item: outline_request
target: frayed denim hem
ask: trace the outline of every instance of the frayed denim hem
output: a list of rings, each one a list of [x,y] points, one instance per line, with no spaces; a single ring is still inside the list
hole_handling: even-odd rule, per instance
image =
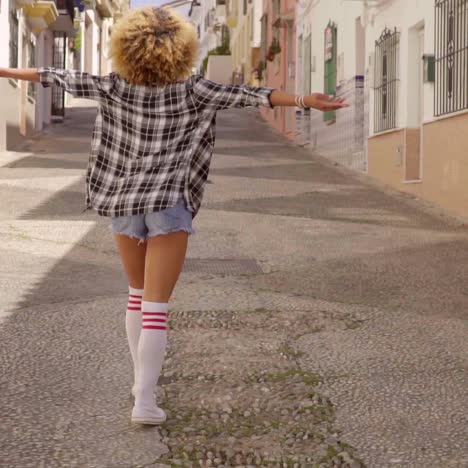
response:
[[[156,233],[152,233],[148,234],[147,239],[163,235],[171,234],[172,233],[182,231],[187,233],[191,235],[195,234],[195,230],[193,229],[181,227],[175,227],[177,228],[173,228],[165,230],[160,230]]]
[[[146,237],[142,237],[136,234],[124,232],[121,232],[114,230],[112,225],[109,227],[113,234],[122,235],[130,238],[139,240],[138,245],[140,245],[146,241]]]

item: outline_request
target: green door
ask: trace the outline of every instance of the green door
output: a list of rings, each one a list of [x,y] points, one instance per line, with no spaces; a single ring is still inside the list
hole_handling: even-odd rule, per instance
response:
[[[324,56],[325,60],[324,73],[324,94],[336,95],[337,77],[337,28],[335,24],[330,22],[325,31],[325,51]],[[336,121],[336,111],[324,112],[324,121],[327,122],[332,123]]]

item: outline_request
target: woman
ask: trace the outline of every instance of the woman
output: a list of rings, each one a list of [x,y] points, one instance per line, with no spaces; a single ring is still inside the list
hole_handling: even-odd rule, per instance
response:
[[[103,77],[80,72],[50,68],[28,69],[0,69],[0,76],[59,86],[76,97],[91,99],[99,103],[86,179],[86,208],[94,208],[99,215],[110,217],[115,238],[129,283],[129,297],[126,315],[126,330],[134,367],[135,384],[132,390],[135,400],[131,418],[134,423],[161,424],[167,416],[154,400],[154,391],[162,368],[167,339],[167,323],[168,303],[183,267],[189,235],[194,233],[192,222],[200,207],[208,174],[215,137],[215,120],[217,111],[228,108],[254,106],[296,106],[335,111],[348,105],[343,100],[320,94],[294,96],[269,88],[221,85],[190,74],[197,56],[197,35],[192,25],[169,9],[147,7],[130,10],[114,27],[111,42],[111,52],[115,72]]]

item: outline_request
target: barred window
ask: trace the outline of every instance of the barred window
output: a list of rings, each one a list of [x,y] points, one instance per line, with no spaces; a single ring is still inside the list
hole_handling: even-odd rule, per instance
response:
[[[9,50],[9,64],[10,68],[18,68],[18,38],[19,24],[15,9],[10,12],[10,27]]]
[[[54,31],[53,54],[53,68],[64,69],[65,67],[66,41],[67,37],[65,32]],[[65,115],[65,92],[60,86],[53,86],[52,91],[52,115],[62,117]]]
[[[400,35],[396,28],[393,31],[385,28],[380,37],[376,42],[375,55],[374,90],[374,132],[380,132],[391,129],[396,128],[399,79],[399,39]]]
[[[458,111],[468,109],[468,0],[435,0],[435,115],[439,116]]]

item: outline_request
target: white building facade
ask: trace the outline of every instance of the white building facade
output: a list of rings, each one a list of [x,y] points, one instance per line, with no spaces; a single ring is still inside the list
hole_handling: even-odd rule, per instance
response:
[[[199,47],[200,47],[198,60],[195,67],[198,71],[203,72],[203,63],[210,51],[221,45],[223,38],[223,26],[225,22],[225,0],[204,0],[193,3],[189,12],[189,18],[192,22],[197,30],[199,41]]]
[[[298,142],[317,154],[323,155],[341,164],[367,173],[381,182],[434,203],[456,214],[468,218],[467,161],[468,129],[468,0],[298,0],[297,5],[297,89],[297,93],[323,92],[347,98],[350,108],[334,113],[321,113],[314,111],[298,111]]]
[[[368,152],[369,174],[386,184],[438,204],[453,213],[468,218],[468,192],[466,185],[468,174],[468,51],[468,2],[464,0],[381,0],[371,9],[367,29],[367,49],[373,72],[370,105],[370,134]]]
[[[53,66],[56,38],[66,36],[73,32],[74,5],[73,0],[42,1],[38,0],[0,0],[0,37],[4,46],[0,50],[0,67],[26,67]],[[2,96],[2,112],[0,118],[0,150],[12,149],[36,132],[41,130],[45,124],[49,123],[51,118],[53,97],[50,90],[43,89],[40,85],[14,80],[8,80],[2,79],[0,83],[0,92]]]
[[[297,141],[314,152],[334,160],[343,165],[365,172],[367,167],[366,152],[368,112],[366,85],[368,71],[366,64],[365,39],[366,13],[365,2],[340,0],[299,0],[297,4],[297,29],[296,93],[301,94],[319,92],[344,97],[349,101],[350,107],[339,112],[322,113],[317,111],[308,111],[298,112],[298,120]]]

